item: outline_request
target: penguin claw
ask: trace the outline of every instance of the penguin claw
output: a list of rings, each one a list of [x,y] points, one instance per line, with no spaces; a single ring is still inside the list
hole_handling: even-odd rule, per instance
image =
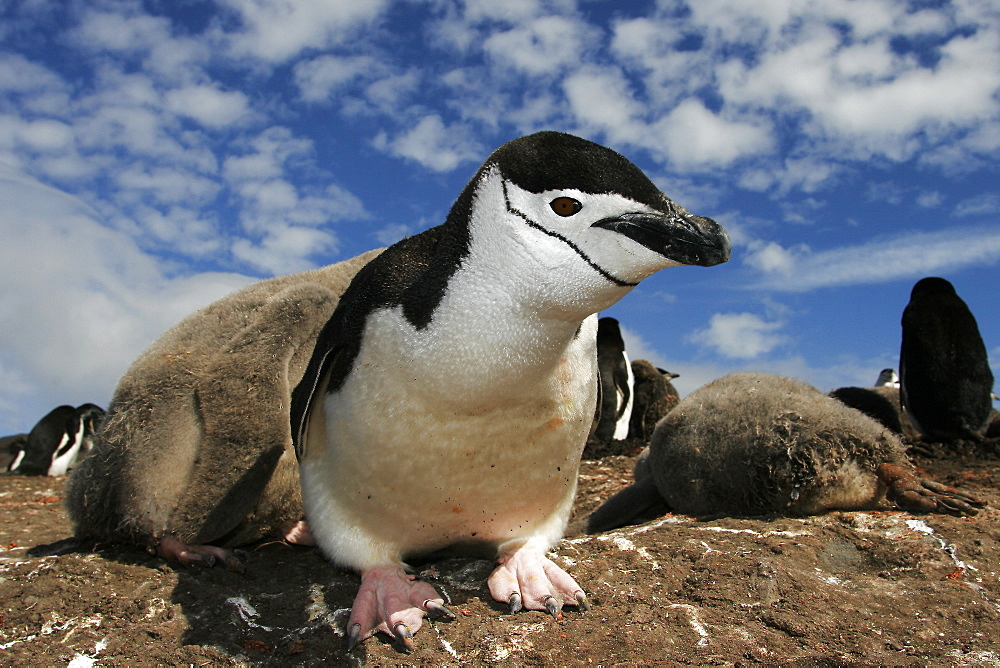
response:
[[[445,606],[432,599],[428,599],[424,601],[424,608],[427,612],[436,616],[451,620],[455,619],[456,617],[455,613]]]
[[[547,596],[543,602],[547,613],[551,615],[554,619],[558,621],[562,619],[562,602],[557,600],[552,596]]]
[[[978,509],[987,505],[984,501],[948,486],[929,480],[919,478],[911,472],[897,465],[885,463],[879,466],[877,470],[878,477],[889,487],[889,497],[900,509],[915,512],[936,512],[962,516],[973,516],[978,514]]]
[[[350,652],[355,648],[362,638],[361,639],[362,631],[362,627],[360,623],[354,623],[349,626],[347,632],[347,651]]]
[[[372,568],[362,573],[362,582],[353,604],[346,631],[348,651],[377,632],[388,636],[399,643],[407,652],[414,648],[413,635],[420,629],[424,617],[431,615],[447,619],[455,619],[455,614],[444,605],[442,600],[430,585],[406,573],[402,564]]]
[[[545,556],[544,552],[534,547],[522,546],[502,556],[488,580],[488,586],[494,599],[508,603],[512,614],[524,609],[544,611],[557,620],[561,619],[564,602],[577,605],[581,611],[590,608],[585,594],[572,577]]]

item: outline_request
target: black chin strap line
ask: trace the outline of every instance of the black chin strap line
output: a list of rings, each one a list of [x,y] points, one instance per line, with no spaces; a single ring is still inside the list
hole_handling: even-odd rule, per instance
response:
[[[616,277],[589,258],[584,251],[569,239],[558,233],[546,228],[532,220],[524,213],[512,206],[508,195],[507,182],[501,175],[501,180],[506,208],[508,212],[524,220],[528,226],[560,241],[570,247],[588,265],[610,282],[621,287],[635,287],[639,283],[625,281]]]

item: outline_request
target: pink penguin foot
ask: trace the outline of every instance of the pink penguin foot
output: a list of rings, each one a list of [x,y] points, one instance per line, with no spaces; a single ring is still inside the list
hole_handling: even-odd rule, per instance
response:
[[[488,578],[488,586],[493,597],[499,601],[509,603],[512,614],[523,609],[546,611],[556,619],[561,619],[561,611],[564,604],[575,605],[582,611],[588,610],[590,606],[585,593],[573,578],[536,548],[523,546],[501,556],[495,569]]]
[[[416,581],[414,576],[407,574],[401,566],[383,566],[363,572],[361,586],[353,604],[347,627],[348,651],[352,650],[357,644],[377,632],[381,632],[398,641],[408,651],[413,649],[413,637],[422,625],[423,618],[429,614],[433,614],[454,620],[455,615],[443,605],[443,600],[427,582]]]
[[[218,563],[220,563],[230,570],[241,573],[245,571],[245,553],[241,550],[230,550],[210,545],[191,545],[181,541],[173,535],[167,534],[160,538],[155,548],[155,553],[162,558],[179,563],[185,566],[196,566],[211,567]]]
[[[315,546],[316,542],[314,537],[308,524],[305,520],[300,520],[283,532],[283,536],[284,540],[292,544],[306,546]]]

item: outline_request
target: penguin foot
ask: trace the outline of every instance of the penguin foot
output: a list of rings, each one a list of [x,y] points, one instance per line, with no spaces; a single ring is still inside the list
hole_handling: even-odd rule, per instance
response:
[[[930,513],[935,512],[961,516],[972,516],[978,514],[978,509],[987,506],[986,502],[956,489],[928,480],[920,478],[911,472],[897,465],[885,463],[878,466],[877,473],[880,480],[888,486],[887,497],[899,508],[906,511]]]
[[[353,604],[347,627],[348,652],[352,650],[357,644],[380,631],[398,641],[408,652],[413,649],[413,637],[422,625],[423,618],[430,614],[454,620],[455,615],[443,604],[443,600],[428,583],[416,580],[414,575],[407,574],[401,564],[374,568],[363,572],[361,586]]]
[[[174,536],[169,534],[160,538],[154,551],[157,555],[170,561],[177,562],[185,566],[195,566],[212,567],[219,563],[223,565],[229,570],[240,573],[244,572],[246,567],[245,560],[246,554],[241,550],[230,550],[210,545],[190,545],[183,542]]]
[[[576,605],[580,611],[587,611],[590,606],[585,593],[572,577],[545,556],[543,552],[535,548],[523,546],[499,557],[498,565],[488,578],[488,586],[492,595],[496,600],[510,604],[512,614],[524,608],[548,612],[555,619],[561,619],[563,604]]]
[[[283,539],[291,544],[306,546],[316,546],[316,541],[306,520],[300,520],[290,527],[283,531]]]

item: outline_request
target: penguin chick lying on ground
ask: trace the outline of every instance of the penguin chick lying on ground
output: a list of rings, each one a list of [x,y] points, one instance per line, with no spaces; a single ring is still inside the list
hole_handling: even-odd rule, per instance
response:
[[[646,459],[637,464],[637,482],[608,500],[588,517],[587,528],[591,533],[639,522],[669,511],[700,516],[709,515],[816,514],[832,510],[874,509],[887,499],[904,511],[974,515],[984,502],[951,488],[917,477],[905,457],[898,437],[869,417],[797,380],[757,373],[735,373],[712,382],[689,395],[660,422],[653,434]]]
[[[305,371],[318,335],[356,271],[380,251],[372,251],[356,258],[309,272],[275,278],[253,284],[202,309],[171,328],[131,365],[119,382],[91,454],[72,473],[67,483],[66,504],[78,540],[125,540],[143,545],[164,557],[185,564],[212,565],[217,559],[239,571],[242,562],[228,547],[245,544],[277,531],[292,540],[308,540],[298,530],[303,511],[291,431],[290,412],[291,392]]]
[[[509,142],[493,152],[464,189],[443,224],[393,245],[359,272],[324,329],[293,405],[304,504],[311,531],[329,559],[361,572],[361,584],[347,625],[348,647],[380,630],[408,648],[426,613],[450,614],[433,588],[407,574],[404,559],[450,547],[484,550],[499,562],[487,581],[492,596],[517,611],[523,607],[558,615],[564,603],[587,607],[583,588],[544,555],[563,535],[574,497],[580,458],[597,406],[597,313],[618,301],[644,278],[662,268],[684,264],[713,265],[728,260],[731,244],[716,222],[692,215],[664,196],[636,166],[610,149],[570,135],[545,131]]]

